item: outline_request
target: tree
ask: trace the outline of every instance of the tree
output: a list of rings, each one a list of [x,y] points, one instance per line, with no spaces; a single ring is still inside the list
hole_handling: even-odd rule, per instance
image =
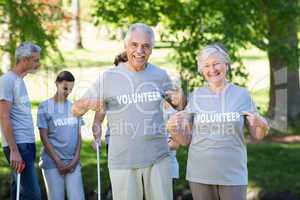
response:
[[[74,47],[77,49],[83,48],[81,36],[81,32],[80,15],[80,0],[72,0],[72,31],[74,34]]]
[[[97,1],[97,8],[95,15],[97,19],[123,26],[128,26],[128,24],[139,21],[155,26],[159,23],[163,24],[169,34],[169,39],[173,40],[175,51],[175,58],[180,68],[180,73],[184,83],[189,90],[201,83],[200,77],[196,75],[196,61],[195,59],[197,52],[202,46],[212,42],[222,42],[228,49],[233,60],[239,66],[231,71],[230,75],[234,81],[244,85],[246,73],[239,59],[238,50],[246,47],[249,43],[267,52],[270,65],[270,99],[268,115],[273,122],[274,127],[284,132],[288,121],[290,126],[293,126],[300,117],[299,70],[299,58],[298,49],[297,26],[299,26],[299,16],[300,6],[299,0],[289,0],[285,1],[277,0],[234,0],[230,1],[222,0],[217,1],[211,0],[191,0],[187,1],[181,0],[154,0],[146,1],[122,0],[117,2],[112,0]],[[282,80],[287,80],[282,84],[276,85]],[[278,88],[283,88],[283,93]],[[297,98],[292,98],[293,94]]]
[[[289,125],[286,123],[288,120],[290,126],[295,126],[297,121],[300,117],[300,96],[299,73],[299,56],[297,32],[297,22],[300,20],[298,16],[300,8],[296,1],[293,0],[283,1],[277,1],[276,3],[269,1],[264,1],[266,9],[265,10],[267,21],[268,32],[267,37],[269,42],[267,46],[268,58],[269,58],[271,79],[270,88],[269,116],[275,120],[276,125],[280,127]]]
[[[54,28],[56,20],[61,18],[62,14],[60,9],[56,5],[57,1],[54,0],[50,1],[42,1],[30,0],[26,1],[8,0],[0,0],[0,9],[1,23],[0,28],[5,31],[6,31],[3,44],[0,45],[0,49],[5,53],[8,53],[10,67],[14,65],[15,61],[14,52],[19,42],[24,41],[31,41],[36,43],[43,49],[42,56],[46,54],[49,56],[49,51],[52,50],[57,53],[55,55],[62,60],[62,57],[56,46],[55,41],[58,35],[57,29]]]
[[[300,108],[299,65],[299,51],[298,47],[299,41],[297,37],[297,28],[299,25],[299,17],[300,11],[299,1],[293,0],[282,1],[276,0],[277,1],[266,0],[256,1],[254,0],[241,2],[235,9],[241,10],[244,14],[243,15],[246,20],[243,25],[245,27],[249,26],[249,30],[245,29],[238,33],[248,36],[242,40],[248,41],[257,47],[267,52],[270,65],[270,100],[269,104],[268,115],[271,120],[272,127],[285,132],[288,127],[295,127],[300,117]],[[227,13],[232,16],[231,12],[225,12]]]
[[[154,27],[159,23],[166,29],[165,31],[164,38],[172,43],[175,50],[175,54],[174,57],[179,66],[180,74],[183,83],[183,87],[188,91],[201,84],[202,77],[197,75],[196,59],[195,59],[199,49],[204,45],[213,42],[218,42],[222,41],[229,49],[232,59],[239,67],[231,69],[229,76],[235,82],[241,85],[245,85],[247,78],[247,74],[237,54],[238,44],[239,46],[238,40],[233,41],[222,32],[222,27],[217,27],[218,21],[221,16],[218,14],[215,18],[208,15],[213,13],[213,7],[208,7],[209,1],[191,1],[183,3],[178,0],[169,0],[167,1],[161,0],[139,1],[131,0],[116,1],[110,0],[105,1],[98,1],[97,4],[95,13],[96,19],[96,25],[102,21],[111,23],[121,27],[128,27],[129,24],[137,22],[143,22]],[[209,36],[203,36],[203,32],[207,32]]]

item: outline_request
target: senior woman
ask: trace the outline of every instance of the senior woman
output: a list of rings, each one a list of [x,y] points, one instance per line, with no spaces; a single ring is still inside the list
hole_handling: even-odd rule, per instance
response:
[[[167,127],[173,138],[179,143],[183,145],[189,145],[189,149],[186,174],[186,178],[189,182],[194,200],[246,200],[247,185],[248,181],[247,162],[247,154],[244,133],[244,124],[246,124],[252,137],[257,140],[262,140],[268,131],[268,124],[265,119],[258,114],[255,105],[246,89],[229,82],[226,78],[226,74],[230,65],[230,59],[228,53],[221,45],[213,44],[205,47],[200,53],[197,58],[198,66],[198,70],[204,77],[207,84],[195,90],[190,94],[188,104],[185,110],[172,116],[168,122]]]

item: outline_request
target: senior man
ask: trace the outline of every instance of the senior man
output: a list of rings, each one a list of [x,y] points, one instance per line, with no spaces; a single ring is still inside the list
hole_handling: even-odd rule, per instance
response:
[[[108,152],[108,164],[111,181],[114,200],[142,200],[144,195],[147,200],[172,200],[172,182],[167,142],[162,110],[162,103],[165,97],[177,110],[182,109],[186,103],[182,90],[172,87],[170,79],[165,71],[147,62],[150,56],[154,45],[154,31],[148,26],[139,22],[130,26],[124,41],[124,45],[127,58],[116,66],[102,73],[96,82],[81,99],[74,103],[73,108],[73,113],[78,116],[82,115],[91,109],[107,115],[110,132],[110,143]]]

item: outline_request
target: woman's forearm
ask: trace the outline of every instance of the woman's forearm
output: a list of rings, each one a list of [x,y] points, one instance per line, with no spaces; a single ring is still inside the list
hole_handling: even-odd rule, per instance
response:
[[[61,162],[61,160],[56,152],[54,148],[49,141],[48,136],[47,129],[40,129],[40,137],[43,144],[46,152],[52,159],[55,163],[56,165],[60,160]]]
[[[258,125],[254,126],[249,125],[249,130],[252,137],[256,140],[261,140],[268,134],[269,128],[268,122],[263,118],[259,116],[259,121]]]
[[[81,140],[81,135],[79,132],[78,137],[78,142],[77,143],[75,155],[73,159],[76,164],[80,159],[80,154],[81,146],[81,142],[82,138]]]

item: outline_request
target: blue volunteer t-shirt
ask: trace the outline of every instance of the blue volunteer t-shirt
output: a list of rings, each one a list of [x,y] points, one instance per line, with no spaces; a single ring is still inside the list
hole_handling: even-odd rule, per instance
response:
[[[17,144],[26,143],[34,143],[35,139],[31,109],[31,104],[29,100],[26,87],[23,79],[12,71],[9,71],[0,77],[0,99],[11,103],[11,110],[9,114],[10,116],[11,123],[13,134],[15,138]],[[2,146],[4,147],[8,146],[7,142],[2,133]]]
[[[39,106],[38,111],[37,124],[38,128],[47,129],[49,141],[54,148],[60,159],[67,163],[74,157],[78,140],[78,132],[81,125],[83,125],[83,122],[81,118],[74,117],[71,112],[72,103],[68,100],[64,102],[56,102],[52,98],[42,102]],[[51,158],[46,152],[44,148],[42,148],[40,166],[44,169],[48,169],[56,167],[53,160]]]

